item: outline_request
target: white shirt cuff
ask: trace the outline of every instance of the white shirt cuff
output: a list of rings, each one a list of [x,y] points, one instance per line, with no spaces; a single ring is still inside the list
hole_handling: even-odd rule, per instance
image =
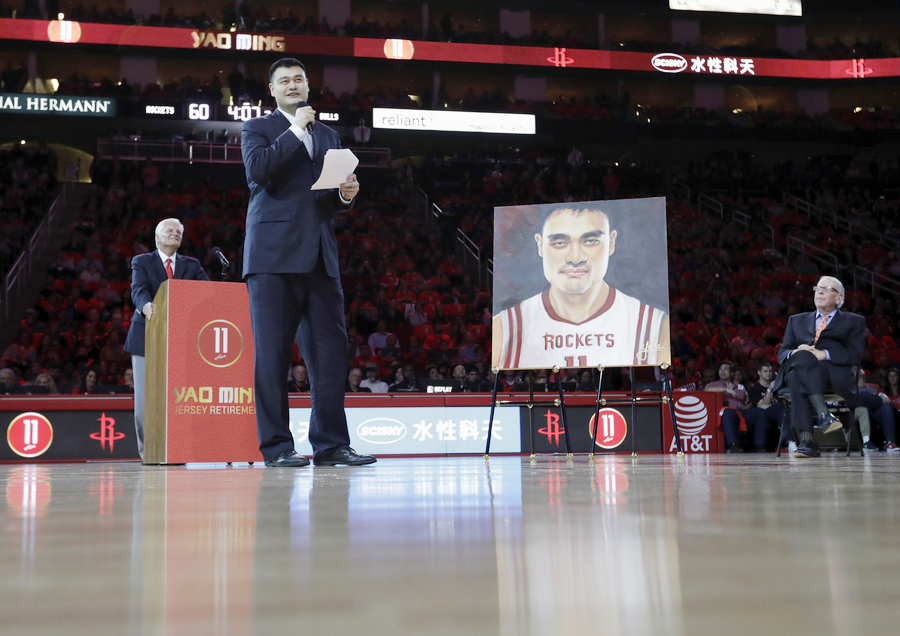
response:
[[[308,133],[305,129],[296,124],[291,124],[289,128],[297,137],[301,142],[304,140]]]
[[[349,200],[344,198],[340,190],[338,190],[339,197],[342,202],[346,205],[349,205],[352,201],[352,199]]]

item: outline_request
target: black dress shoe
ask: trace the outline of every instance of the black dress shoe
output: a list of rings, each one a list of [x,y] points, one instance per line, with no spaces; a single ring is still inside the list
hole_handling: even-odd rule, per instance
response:
[[[825,435],[839,429],[843,426],[839,418],[829,412],[828,414],[818,415],[816,425]]]
[[[820,457],[820,451],[819,446],[816,442],[810,441],[801,441],[797,448],[793,451],[792,456],[795,458],[807,458]]]
[[[744,448],[738,443],[732,443],[727,445],[726,453],[730,454],[735,453],[745,453]]]
[[[306,457],[299,454],[294,450],[290,449],[283,452],[273,459],[265,461],[265,465],[268,467],[304,467],[310,465],[310,460]]]
[[[375,457],[357,454],[352,448],[345,448],[317,458],[315,460],[315,466],[334,466],[338,465],[357,466],[369,464],[377,462]]]

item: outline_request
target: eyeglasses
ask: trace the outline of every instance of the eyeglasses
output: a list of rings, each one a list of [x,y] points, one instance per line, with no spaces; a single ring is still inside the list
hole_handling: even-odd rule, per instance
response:
[[[837,294],[841,293],[840,291],[832,287],[813,286],[812,289],[815,294],[817,291],[828,292],[832,292]]]

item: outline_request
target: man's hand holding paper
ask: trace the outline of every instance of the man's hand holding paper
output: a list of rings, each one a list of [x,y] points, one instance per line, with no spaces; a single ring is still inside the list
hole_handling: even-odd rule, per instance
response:
[[[358,158],[348,149],[329,149],[326,153],[322,171],[318,180],[311,186],[311,190],[341,188],[341,192],[345,199],[352,199],[358,190],[358,184],[353,173],[359,162]]]

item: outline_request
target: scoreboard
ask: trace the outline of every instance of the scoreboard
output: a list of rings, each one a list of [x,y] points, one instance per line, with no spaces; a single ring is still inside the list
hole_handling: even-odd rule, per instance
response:
[[[209,101],[189,100],[187,101],[155,102],[140,102],[133,116],[154,119],[162,119],[185,120],[201,122],[219,121],[224,122],[244,122],[254,118],[270,114],[274,110],[274,106],[263,106],[248,104],[244,104],[237,106],[221,104]],[[354,121],[348,113],[335,111],[317,111],[317,119],[330,124],[340,125]]]

